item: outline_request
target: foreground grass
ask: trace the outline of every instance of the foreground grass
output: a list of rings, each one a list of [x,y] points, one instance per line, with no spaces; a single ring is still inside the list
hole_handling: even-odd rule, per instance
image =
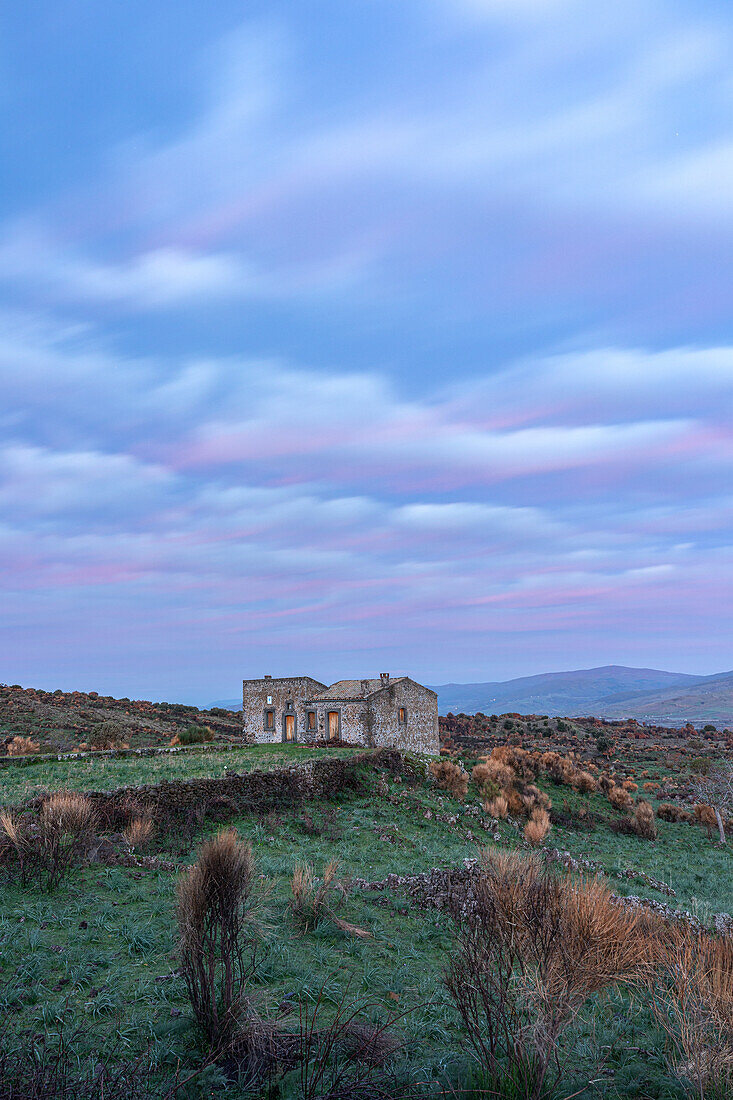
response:
[[[242,772],[258,769],[268,769],[297,764],[322,757],[324,752],[337,756],[347,756],[357,750],[346,748],[313,748],[306,745],[270,745],[244,746],[218,751],[212,748],[201,751],[195,747],[172,754],[149,756],[128,756],[117,758],[98,756],[77,759],[42,761],[25,764],[16,763],[0,769],[0,804],[16,804],[41,793],[61,789],[84,791],[95,790],[110,790],[123,787],[202,777],[220,777],[230,772]]]
[[[440,1093],[463,1059],[463,1040],[440,980],[445,950],[450,941],[449,923],[439,913],[419,911],[404,896],[354,891],[338,913],[371,933],[369,940],[349,937],[328,922],[305,934],[294,925],[288,913],[289,880],[294,864],[308,859],[319,871],[328,859],[340,860],[339,873],[377,880],[392,872],[408,874],[475,856],[478,846],[512,848],[523,845],[520,831],[503,822],[497,840],[470,811],[479,804],[473,791],[463,805],[427,786],[411,787],[388,776],[370,779],[371,794],[275,813],[242,816],[232,823],[253,842],[261,873],[273,881],[271,947],[257,976],[262,1009],[280,1016],[284,1027],[299,997],[316,999],[322,989],[330,1006],[342,999],[370,998],[374,1012],[407,1011],[398,1027],[406,1040],[403,1072],[423,1081],[424,1096]],[[196,1065],[195,1036],[175,955],[174,872],[97,865],[76,871],[51,898],[0,882],[0,1014],[9,1013],[8,1041],[26,1042],[61,1023],[84,1031],[81,1041],[93,1050],[106,1043],[124,1057],[147,1052],[162,1074],[178,1064]],[[672,900],[636,880],[611,881],[616,893],[634,893],[684,907],[733,911],[733,866],[730,853],[714,848],[700,828],[660,822],[660,839],[655,843],[612,833],[604,823],[591,832],[554,829],[547,843],[601,862],[610,875],[629,866],[670,883],[678,896]],[[576,1082],[568,1082],[568,1095],[593,1078],[600,1083],[578,1095],[665,1100],[683,1095],[665,1067],[662,1044],[643,1006],[616,998],[609,1011],[595,1004],[581,1023]],[[201,839],[215,830],[209,826],[188,841],[176,835],[158,838],[156,848],[164,856],[189,863]],[[608,818],[611,809],[600,795],[585,796],[545,783],[557,807],[583,805]],[[305,757],[302,746],[268,746],[264,756],[275,764]],[[208,1085],[196,1086],[200,1095],[219,1095],[210,1071]],[[592,1035],[605,1060],[601,1073],[589,1042]],[[135,782],[142,782],[140,772],[151,760],[135,761]],[[190,758],[188,766],[210,765],[209,758]],[[230,1085],[225,1094],[236,1098],[238,1090]],[[229,753],[221,766],[233,766]]]

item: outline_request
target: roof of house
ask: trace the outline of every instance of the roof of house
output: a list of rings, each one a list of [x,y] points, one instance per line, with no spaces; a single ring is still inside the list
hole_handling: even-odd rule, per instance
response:
[[[397,677],[391,677],[385,681],[380,678],[376,678],[361,680],[344,680],[336,682],[324,691],[308,699],[312,702],[327,701],[351,701],[363,698],[402,681],[409,679],[406,675]],[[361,687],[364,683],[365,690]]]

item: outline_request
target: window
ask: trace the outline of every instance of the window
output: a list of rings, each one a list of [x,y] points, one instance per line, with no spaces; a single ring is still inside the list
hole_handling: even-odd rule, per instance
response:
[[[316,729],[316,712],[312,711],[308,711],[308,729],[312,731]]]
[[[293,708],[293,702],[290,698],[286,703],[286,709],[288,710],[292,710]]]
[[[268,705],[273,703],[273,697],[270,695],[268,695],[266,700]]]
[[[274,730],[275,726],[275,714],[274,710],[265,710],[265,718],[264,725],[266,730]]]
[[[406,714],[406,710],[404,707],[400,707],[398,711],[398,716],[399,724],[405,725],[407,721]]]

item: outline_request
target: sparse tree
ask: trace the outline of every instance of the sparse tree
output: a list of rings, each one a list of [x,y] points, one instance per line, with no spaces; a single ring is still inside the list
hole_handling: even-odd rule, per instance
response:
[[[712,807],[717,822],[721,844],[726,844],[725,823],[725,816],[733,814],[733,760],[721,759],[712,764],[707,774],[701,777],[697,784],[696,792],[699,799]]]

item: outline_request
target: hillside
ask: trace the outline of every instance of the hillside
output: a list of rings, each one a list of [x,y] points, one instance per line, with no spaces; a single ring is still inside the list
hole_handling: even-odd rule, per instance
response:
[[[207,726],[217,738],[240,737],[242,720],[235,714],[216,708],[204,711],[192,706],[165,702],[157,703],[144,700],[119,699],[94,693],[51,691],[0,684],[0,754],[14,737],[28,737],[44,751],[67,751],[85,745],[100,747],[114,743],[135,746],[167,743],[189,725]]]
[[[605,706],[597,712],[602,716],[614,718],[632,716],[642,721],[667,725],[680,725],[690,721],[696,724],[704,722],[728,726],[733,725],[733,671],[700,680],[692,685],[669,690],[634,696],[628,703],[618,702]]]
[[[706,679],[702,677],[651,669],[641,669],[611,665],[596,668],[523,677],[501,682],[432,685],[438,693],[440,713],[491,713],[510,712],[544,714],[551,716],[610,713],[611,706],[636,696],[686,688]],[[622,709],[624,715],[637,716],[634,711]]]

